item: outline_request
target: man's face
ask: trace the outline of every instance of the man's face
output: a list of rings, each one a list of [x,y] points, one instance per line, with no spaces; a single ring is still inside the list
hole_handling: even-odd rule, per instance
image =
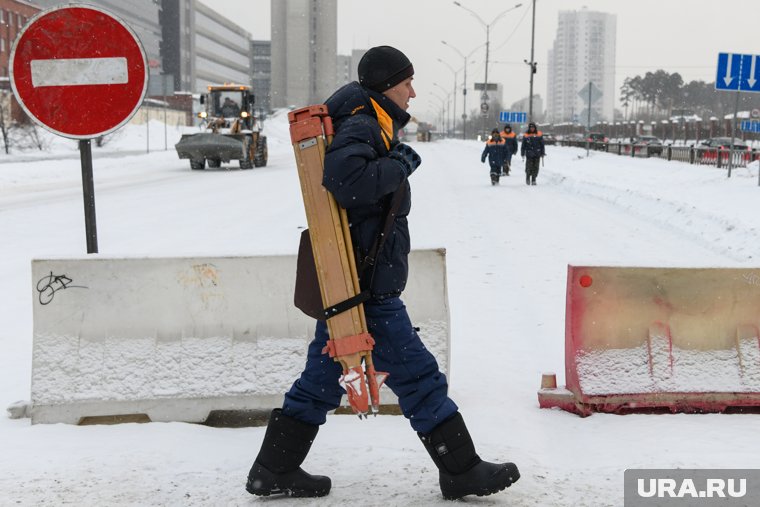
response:
[[[412,85],[413,77],[410,77],[382,93],[385,95],[397,105],[405,111],[409,108],[409,100],[417,96]]]

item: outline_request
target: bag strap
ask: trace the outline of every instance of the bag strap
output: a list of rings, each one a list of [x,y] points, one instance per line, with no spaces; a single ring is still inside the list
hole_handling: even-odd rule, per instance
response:
[[[335,316],[369,300],[371,296],[371,290],[366,289],[354,296],[322,310],[323,319],[325,320]]]
[[[382,229],[376,238],[369,252],[361,262],[357,270],[360,277],[371,265],[373,267],[372,276],[374,278],[375,264],[378,255],[381,251],[386,239],[391,233],[395,222],[395,218],[401,205],[401,203],[406,193],[407,185],[402,184],[394,193],[387,213],[384,220]],[[372,277],[370,280],[370,288],[371,286]]]
[[[348,310],[365,302],[371,298],[371,289],[376,269],[376,259],[384,244],[386,239],[391,233],[395,223],[395,218],[401,205],[402,200],[406,194],[407,185],[404,185],[405,179],[399,188],[394,193],[388,211],[385,216],[382,229],[376,238],[369,252],[361,262],[357,269],[357,274],[361,277],[371,266],[372,270],[367,288],[354,296],[329,307],[323,309],[323,314],[325,319],[329,318]]]

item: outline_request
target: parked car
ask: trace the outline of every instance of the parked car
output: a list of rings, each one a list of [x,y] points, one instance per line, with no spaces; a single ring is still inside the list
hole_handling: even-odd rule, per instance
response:
[[[698,159],[710,163],[718,158],[718,153],[720,153],[720,161],[724,162],[728,160],[729,152],[731,145],[731,137],[716,137],[706,139],[700,142],[697,153]],[[734,138],[734,151],[743,151],[746,153],[742,157],[749,162],[751,155],[750,148],[745,142],[738,138]]]
[[[730,149],[731,141],[731,137],[716,137],[706,139],[700,142],[700,146],[709,148]],[[749,148],[745,142],[738,138],[734,138],[734,149],[745,150]]]
[[[652,154],[661,155],[663,150],[663,142],[658,138],[654,136],[648,136],[640,136],[633,139],[632,144],[639,146],[646,146],[648,154]]]
[[[547,145],[552,145],[556,144],[557,140],[557,138],[552,133],[548,132],[544,132],[543,134],[544,144]]]
[[[606,147],[604,145],[610,141],[603,133],[597,132],[590,132],[586,137],[586,141],[590,142],[590,148],[597,150],[602,150]]]

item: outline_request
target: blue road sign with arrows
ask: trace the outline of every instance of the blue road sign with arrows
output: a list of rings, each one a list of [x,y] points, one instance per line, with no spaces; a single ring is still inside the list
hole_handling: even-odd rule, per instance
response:
[[[719,53],[715,87],[718,90],[726,90],[756,92],[760,92],[760,55],[725,53]]]
[[[745,132],[760,133],[760,121],[742,120],[740,129]]]
[[[500,112],[499,121],[503,123],[518,123],[522,124],[527,122],[527,113],[523,112],[513,112],[503,111]]]

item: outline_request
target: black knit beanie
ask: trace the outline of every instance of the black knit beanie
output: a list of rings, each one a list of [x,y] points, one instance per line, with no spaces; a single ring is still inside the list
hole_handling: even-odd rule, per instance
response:
[[[401,51],[389,46],[377,46],[368,50],[361,59],[358,65],[359,82],[367,88],[381,93],[391,88],[414,74],[414,70],[411,62]]]

